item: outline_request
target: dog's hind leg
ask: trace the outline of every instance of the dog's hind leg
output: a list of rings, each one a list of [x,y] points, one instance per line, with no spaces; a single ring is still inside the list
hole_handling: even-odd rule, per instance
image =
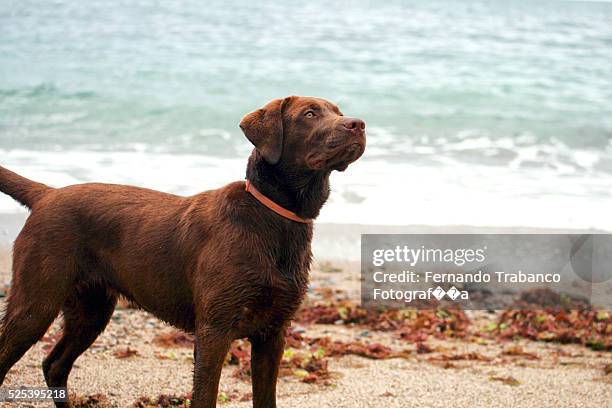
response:
[[[0,337],[0,385],[3,383],[6,375],[10,369],[44,334],[59,312],[59,307],[39,308],[33,302],[29,305],[18,309],[10,304],[7,307],[7,312],[3,322]]]
[[[57,269],[45,269],[42,263],[33,262],[26,264],[22,262],[16,262],[14,268],[18,273],[14,274],[12,286],[9,293],[6,312],[2,320],[2,326],[0,330],[0,385],[4,382],[5,376],[13,365],[43,336],[50,325],[59,313],[60,307],[65,298],[63,285],[59,284],[52,288],[47,287],[54,284],[50,278],[40,278],[44,276],[50,276],[49,272]]]
[[[95,340],[106,327],[115,308],[117,300],[117,293],[103,286],[87,286],[78,289],[68,298],[62,307],[64,322],[62,337],[43,362],[43,371],[48,387],[66,387],[69,374],[75,361]],[[56,406],[69,406],[61,403],[56,402]]]

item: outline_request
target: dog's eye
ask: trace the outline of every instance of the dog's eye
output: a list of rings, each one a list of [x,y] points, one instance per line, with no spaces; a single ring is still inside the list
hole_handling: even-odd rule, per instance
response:
[[[305,115],[308,118],[312,118],[316,116],[314,112],[315,111],[310,110],[306,112]]]

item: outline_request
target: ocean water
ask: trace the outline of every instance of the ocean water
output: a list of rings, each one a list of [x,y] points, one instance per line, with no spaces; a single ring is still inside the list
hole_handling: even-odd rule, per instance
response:
[[[246,159],[251,147],[238,128],[241,116],[275,97],[297,94],[321,96],[336,102],[347,115],[362,117],[367,122],[368,144],[365,156],[345,172],[332,175],[333,196],[319,219],[324,222],[380,224],[474,225],[612,229],[612,21],[612,3],[553,1],[463,1],[233,2],[72,1],[0,1],[0,164],[55,186],[92,181],[134,184],[187,195],[243,178]],[[0,212],[24,211],[5,196],[1,196]]]

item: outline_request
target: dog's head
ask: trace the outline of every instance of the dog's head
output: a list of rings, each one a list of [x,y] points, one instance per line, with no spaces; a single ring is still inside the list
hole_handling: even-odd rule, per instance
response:
[[[241,129],[267,163],[295,170],[310,171],[327,171],[336,170],[343,171],[363,154],[366,145],[364,121],[344,116],[335,104],[320,98],[292,96],[286,98],[273,100],[261,108],[246,115],[240,123]]]

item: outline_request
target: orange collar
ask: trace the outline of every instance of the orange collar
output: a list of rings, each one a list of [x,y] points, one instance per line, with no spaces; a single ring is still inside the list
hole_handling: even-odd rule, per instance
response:
[[[311,219],[305,219],[279,205],[261,193],[256,187],[252,185],[247,178],[245,190],[251,194],[255,198],[265,206],[276,213],[287,219],[297,222],[307,224],[313,223]]]

